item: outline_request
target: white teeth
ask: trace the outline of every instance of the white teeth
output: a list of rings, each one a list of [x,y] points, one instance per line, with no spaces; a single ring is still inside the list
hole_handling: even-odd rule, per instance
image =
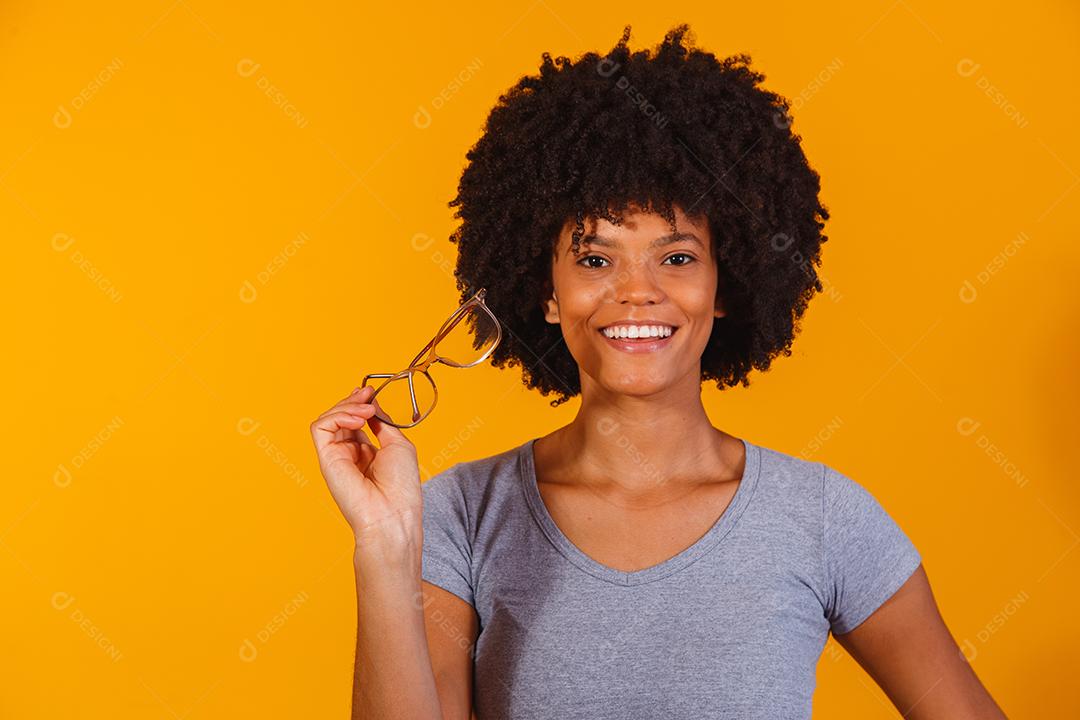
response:
[[[602,329],[602,333],[607,337],[612,338],[628,338],[633,339],[651,337],[667,337],[671,335],[673,331],[672,326],[617,326]]]

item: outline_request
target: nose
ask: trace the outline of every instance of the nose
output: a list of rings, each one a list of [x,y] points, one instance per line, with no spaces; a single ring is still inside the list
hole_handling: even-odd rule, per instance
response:
[[[617,274],[613,290],[616,301],[622,304],[658,304],[664,300],[665,294],[657,282],[647,264],[638,262],[625,267]]]

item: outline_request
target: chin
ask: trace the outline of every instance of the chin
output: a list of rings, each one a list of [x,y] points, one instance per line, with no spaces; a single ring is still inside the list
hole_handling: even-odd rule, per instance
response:
[[[604,384],[611,392],[629,396],[648,396],[664,391],[671,383],[665,378],[657,378],[641,371],[640,373],[626,373],[613,378],[608,378]]]

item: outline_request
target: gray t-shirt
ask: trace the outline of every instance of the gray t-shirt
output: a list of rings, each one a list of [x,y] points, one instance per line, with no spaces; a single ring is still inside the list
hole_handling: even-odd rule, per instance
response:
[[[823,463],[805,460],[747,442],[745,473],[727,509],[705,535],[675,557],[639,571],[625,572],[600,564],[577,548],[556,526],[537,488],[531,440],[496,455],[453,465],[424,483],[422,578],[461,597],[476,608],[481,628],[474,651],[474,704],[479,720],[584,718],[622,720],[641,718],[771,720],[810,717],[817,665],[830,630],[839,635],[855,628],[897,590],[921,563],[920,553],[893,519],[864,487]]]

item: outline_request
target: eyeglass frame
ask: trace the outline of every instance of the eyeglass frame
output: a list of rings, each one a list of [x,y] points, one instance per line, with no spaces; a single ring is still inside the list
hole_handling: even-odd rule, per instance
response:
[[[438,396],[437,385],[427,369],[438,361],[451,367],[466,368],[475,366],[487,359],[499,344],[502,338],[501,323],[484,301],[487,288],[481,288],[457,308],[443,323],[436,334],[413,359],[407,368],[396,373],[365,374],[361,387],[367,386],[368,380],[372,378],[387,378],[375,391],[368,402],[373,402],[380,391],[392,382],[407,375],[411,402],[414,415],[419,411],[413,380],[413,374],[420,371],[432,385],[434,397],[430,407],[421,417],[407,425],[393,422],[377,412],[376,416],[379,421],[400,429],[412,428],[431,414],[437,404]],[[479,358],[468,364],[460,364],[439,355],[436,350],[437,344],[454,329],[467,312],[474,306],[480,307],[491,319],[494,323],[496,331],[495,341]]]

